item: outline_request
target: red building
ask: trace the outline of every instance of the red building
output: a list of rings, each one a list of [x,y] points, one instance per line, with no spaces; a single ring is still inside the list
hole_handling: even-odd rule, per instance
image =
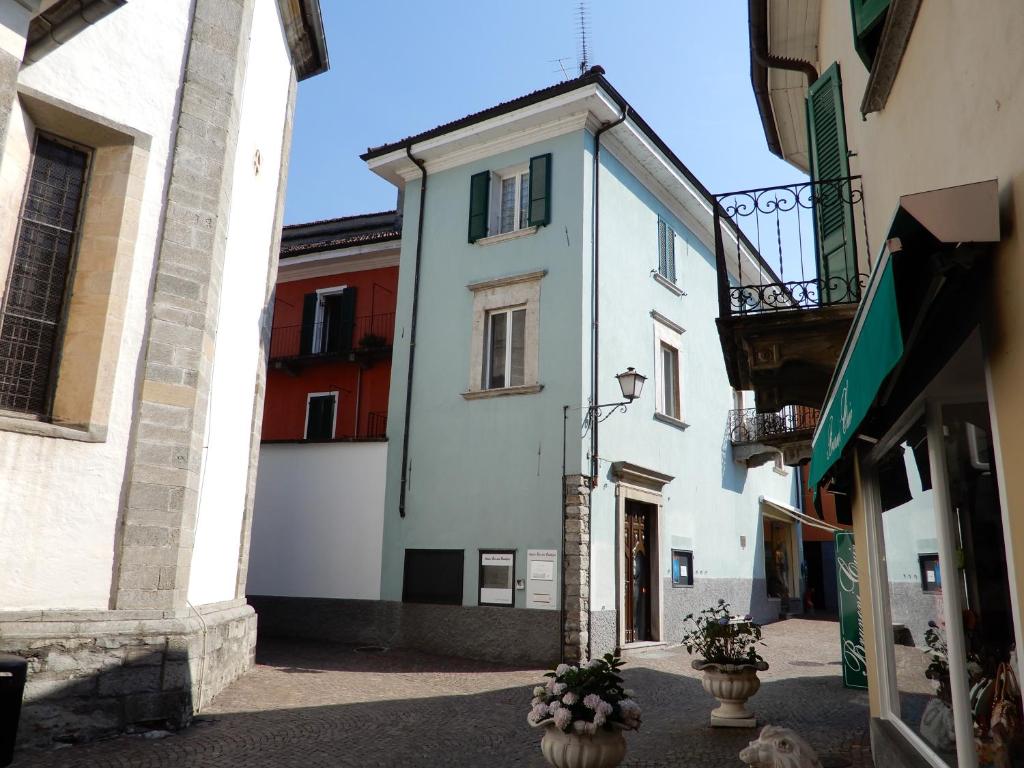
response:
[[[380,439],[385,438],[398,274],[401,228],[396,210],[288,226],[284,227],[276,292],[262,438],[264,442]]]

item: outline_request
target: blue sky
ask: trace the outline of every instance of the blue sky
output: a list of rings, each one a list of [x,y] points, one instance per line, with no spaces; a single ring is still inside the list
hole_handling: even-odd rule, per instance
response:
[[[299,84],[285,220],[291,223],[394,208],[395,188],[367,170],[358,156],[367,148],[398,139],[563,80],[557,58],[573,76],[577,62],[576,2],[572,0],[518,0],[510,4],[484,0],[374,0],[321,0],[331,60],[331,71]],[[686,0],[589,0],[590,63],[604,66],[608,79],[713,193],[803,180],[800,173],[768,152],[750,84],[746,2]]]

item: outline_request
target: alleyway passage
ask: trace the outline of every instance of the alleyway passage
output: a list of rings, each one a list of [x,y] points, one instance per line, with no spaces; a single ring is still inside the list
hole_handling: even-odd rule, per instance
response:
[[[394,650],[381,654],[356,653],[352,647],[313,643],[263,641],[259,645],[256,669],[229,687],[191,729],[159,739],[127,736],[95,744],[19,755],[14,768],[163,768],[307,768],[351,766],[431,766],[545,766],[539,750],[540,733],[525,724],[531,686],[542,680],[540,672]],[[765,656],[772,665],[751,705],[762,721],[794,728],[818,750],[826,767],[871,768],[867,734],[867,693],[842,688],[836,623],[795,619],[765,627]],[[627,767],[733,768],[742,765],[736,755],[757,731],[711,730],[706,724],[713,700],[704,693],[684,649],[661,647],[630,654],[626,677],[645,711],[642,731],[628,734]]]

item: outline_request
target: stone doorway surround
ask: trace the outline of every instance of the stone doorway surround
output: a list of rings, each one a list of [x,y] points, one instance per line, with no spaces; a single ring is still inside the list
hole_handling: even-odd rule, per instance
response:
[[[616,619],[616,640],[618,648],[631,647],[625,643],[625,604],[623,562],[626,501],[631,500],[652,505],[656,509],[652,510],[650,567],[652,576],[651,581],[650,618],[652,639],[656,642],[664,640],[663,629],[664,598],[660,575],[663,567],[661,549],[663,539],[662,528],[663,488],[675,477],[654,470],[624,461],[612,463],[611,474],[615,482],[616,510],[615,551]],[[650,645],[649,641],[639,645]]]

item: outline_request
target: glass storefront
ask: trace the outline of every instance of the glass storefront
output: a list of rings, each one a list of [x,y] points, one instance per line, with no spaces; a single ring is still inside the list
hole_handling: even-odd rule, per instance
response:
[[[888,715],[931,762],[938,766],[1015,768],[1024,765],[1024,743],[1014,630],[1007,574],[1006,555],[987,401],[977,395],[985,388],[964,386],[964,369],[961,364],[952,379],[956,395],[935,384],[925,393],[932,396],[879,443],[867,460],[867,475],[881,523],[873,527],[882,573],[879,639],[882,643],[884,702]],[[981,381],[980,363],[970,374]]]

